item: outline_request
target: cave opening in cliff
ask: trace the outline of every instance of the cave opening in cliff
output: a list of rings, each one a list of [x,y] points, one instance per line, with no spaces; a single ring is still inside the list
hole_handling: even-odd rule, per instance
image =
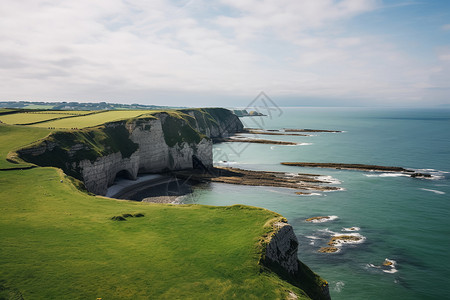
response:
[[[134,179],[131,173],[127,170],[122,170],[118,172],[117,172],[115,177],[115,181],[122,179],[134,180],[132,179]]]

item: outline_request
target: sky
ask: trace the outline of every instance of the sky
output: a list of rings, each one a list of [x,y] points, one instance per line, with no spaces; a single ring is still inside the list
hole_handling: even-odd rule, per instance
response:
[[[261,0],[174,0],[170,1],[154,0],[1,0],[0,8],[0,100],[105,102],[189,106],[246,106],[262,91],[280,106],[369,106],[450,107],[450,0]]]

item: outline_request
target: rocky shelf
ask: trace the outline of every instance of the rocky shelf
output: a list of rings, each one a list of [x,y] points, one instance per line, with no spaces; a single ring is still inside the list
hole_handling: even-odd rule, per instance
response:
[[[308,218],[304,221],[310,222],[319,221],[329,220],[330,218],[330,216],[319,216],[315,217]]]
[[[339,133],[343,131],[332,130],[328,130],[314,129],[286,129],[285,127],[284,131],[287,132],[316,132],[335,133]]]
[[[339,251],[339,246],[343,244],[352,243],[357,243],[362,241],[364,237],[352,235],[336,235],[338,236],[333,236],[327,244],[329,245],[324,247],[323,247],[318,250],[318,252],[325,253],[334,253]]]
[[[261,139],[238,138],[237,138],[215,138],[217,139],[213,139],[214,143],[227,142],[239,142],[264,144],[283,145],[298,145],[297,143],[291,142],[281,141],[277,141]]]
[[[288,133],[277,130],[266,130],[254,129],[250,129],[246,128],[245,130],[244,128],[244,133],[254,134],[263,135],[268,135],[287,136],[310,136],[306,134],[294,133]]]
[[[419,173],[412,170],[406,169],[401,167],[389,166],[372,165],[360,164],[336,163],[323,163],[301,162],[283,162],[280,164],[291,166],[306,167],[329,168],[335,169],[356,170],[364,171],[385,172],[398,172],[403,173],[412,177],[431,177],[430,174],[423,173]]]
[[[223,183],[256,186],[269,186],[295,189],[302,191],[297,191],[297,194],[311,194],[305,191],[313,190],[316,191],[333,191],[340,190],[340,188],[334,186],[324,185],[331,183],[327,181],[319,179],[320,175],[308,174],[300,174],[292,175],[281,172],[255,171],[245,170],[236,168],[220,167],[213,167],[206,172],[202,170],[185,170],[172,172],[176,177],[201,182],[219,182]]]

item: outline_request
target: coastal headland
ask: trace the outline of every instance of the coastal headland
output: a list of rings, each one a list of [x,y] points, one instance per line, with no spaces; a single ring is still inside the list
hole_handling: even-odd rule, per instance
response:
[[[267,210],[239,205],[228,207],[213,207],[194,205],[181,205],[151,204],[102,197],[116,178],[136,179],[138,174],[161,173],[212,167],[212,138],[229,136],[243,129],[238,117],[223,109],[185,109],[147,112],[137,111],[105,111],[89,113],[42,111],[35,113],[17,111],[0,118],[1,124],[0,148],[3,158],[0,185],[1,210],[8,211],[1,223],[3,256],[0,260],[0,275],[2,292],[25,298],[36,296],[49,299],[73,297],[94,298],[193,298],[230,297],[282,299],[295,296],[299,299],[330,299],[327,283],[298,260],[296,238],[291,228],[281,216]],[[230,181],[239,175],[238,171],[222,170],[218,177]],[[265,174],[267,181],[276,180],[277,174]],[[255,181],[255,176],[247,174],[247,182]],[[21,141],[12,147],[6,141]],[[286,177],[282,184],[292,183]]]

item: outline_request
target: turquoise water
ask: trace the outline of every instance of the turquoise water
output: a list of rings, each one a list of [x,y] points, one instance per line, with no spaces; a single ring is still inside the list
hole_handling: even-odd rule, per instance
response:
[[[214,205],[244,204],[266,208],[284,215],[293,226],[299,240],[299,258],[329,282],[332,299],[443,299],[448,297],[450,228],[450,110],[374,109],[358,108],[284,108],[281,116],[242,118],[247,127],[261,127],[265,129],[304,128],[342,130],[342,133],[316,133],[307,137],[283,136],[260,136],[266,139],[293,141],[302,144],[297,146],[277,146],[261,144],[222,143],[214,146],[214,164],[257,170],[281,171],[319,174],[332,177],[343,190],[308,196],[295,195],[292,190],[277,188],[239,186],[213,183],[196,189],[184,202]],[[283,161],[338,162],[389,165],[421,170],[426,169],[434,175],[433,179],[416,179],[395,174],[309,168],[290,167],[279,165]],[[325,246],[331,236],[349,227],[360,227],[358,234],[365,238],[360,244],[343,245],[338,253],[328,254],[316,252],[320,247]],[[335,220],[322,223],[305,223],[306,218],[319,215],[338,216]],[[395,268],[379,268],[386,258],[395,261]]]

